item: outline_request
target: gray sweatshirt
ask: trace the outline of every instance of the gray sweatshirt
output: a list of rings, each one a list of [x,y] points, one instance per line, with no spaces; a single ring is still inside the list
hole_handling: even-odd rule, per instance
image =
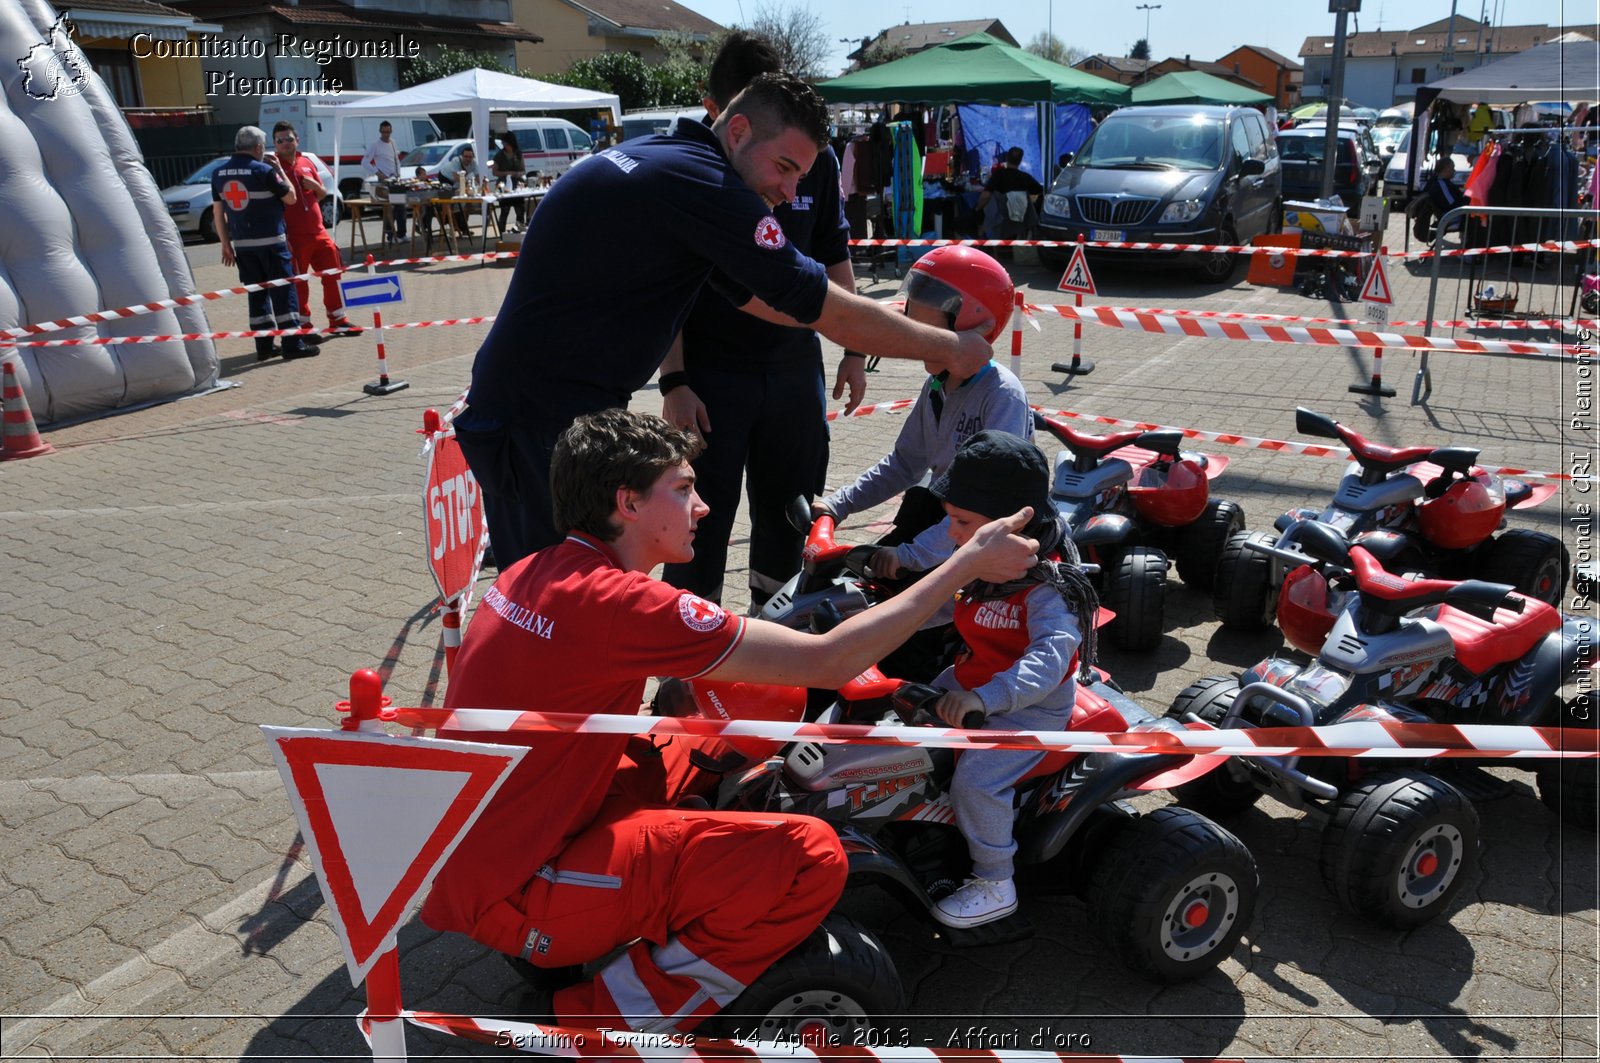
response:
[[[960,445],[973,434],[986,429],[1008,432],[1029,440],[1033,439],[1032,417],[1023,386],[1009,370],[993,363],[945,395],[942,410],[936,415],[929,391],[933,378],[925,382],[892,451],[850,485],[826,497],[825,504],[841,520],[879,504],[910,487],[944,474]],[[918,569],[932,568],[952,551],[944,521],[899,548],[901,564]]]

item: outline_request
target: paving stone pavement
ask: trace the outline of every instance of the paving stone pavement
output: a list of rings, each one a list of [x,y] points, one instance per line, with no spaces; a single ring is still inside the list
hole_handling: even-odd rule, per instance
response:
[[[411,387],[383,398],[360,392],[377,374],[371,337],[331,341],[317,360],[255,364],[248,340],[222,344],[227,391],[47,432],[57,455],[0,466],[1,613],[6,648],[0,690],[0,1057],[61,1059],[362,1058],[366,1049],[351,1018],[360,1008],[258,725],[328,726],[352,669],[377,666],[398,703],[438,704],[444,679],[419,509],[421,412],[448,406],[466,384],[479,326],[389,333],[390,374]],[[1407,934],[1375,929],[1337,911],[1319,876],[1317,832],[1290,809],[1266,801],[1231,825],[1259,858],[1263,894],[1244,943],[1218,970],[1186,986],[1154,987],[1106,962],[1078,901],[1030,901],[1036,937],[1017,946],[955,951],[883,894],[851,895],[846,909],[882,932],[908,987],[908,1013],[889,1029],[919,1045],[1010,1048],[1062,1045],[1092,1053],[1279,1058],[1595,1058],[1600,893],[1594,834],[1563,827],[1534,797],[1527,773],[1505,770],[1512,794],[1483,807],[1483,863],[1446,918]],[[1343,349],[1171,338],[1086,325],[1083,348],[1099,369],[1070,387],[1048,367],[1071,352],[1071,326],[1049,317],[1026,333],[1024,382],[1036,403],[1084,412],[1292,439],[1294,405],[1309,404],[1384,442],[1479,445],[1486,463],[1562,471],[1593,458],[1592,378],[1569,362],[1440,354],[1427,405],[1406,403],[1415,356],[1390,354],[1385,375],[1403,394],[1377,403],[1345,392],[1369,372],[1370,355]],[[1162,644],[1146,655],[1106,651],[1104,663],[1131,694],[1159,713],[1194,678],[1245,667],[1278,647],[1277,637],[1220,633],[1205,596],[1174,582]],[[511,972],[466,939],[433,933],[413,917],[400,933],[405,1000],[413,1007],[480,1015],[515,1014],[523,1002]],[[1179,274],[1095,265],[1103,304],[1345,316],[1329,304],[1244,282],[1202,286]],[[1286,505],[1324,501],[1340,469],[1330,460],[1208,446],[1233,462],[1214,490],[1243,504],[1252,527],[1266,527]],[[511,270],[444,263],[406,271],[408,321],[495,313]],[[902,419],[880,414],[837,424],[829,482],[847,480],[887,451]],[[1551,504],[1512,519],[1593,553],[1586,494],[1569,485]],[[1396,320],[1424,316],[1427,272],[1395,264]],[[914,363],[886,363],[872,379],[872,400],[910,397],[920,381]],[[411,1031],[413,1055],[492,1057],[496,1050]],[[235,284],[212,244],[188,248],[202,289]],[[1032,302],[1061,303],[1054,270],[1013,263]],[[1440,287],[1440,317],[1460,317],[1468,284],[1452,275]],[[244,301],[209,306],[215,328],[242,327]],[[1567,292],[1548,284],[1527,294],[1564,311]],[[739,518],[732,564],[744,563],[747,523]],[[888,274],[862,288],[887,299],[897,286]],[[864,540],[887,507],[847,530]],[[741,578],[730,578],[729,606],[744,606]],[[658,409],[653,389],[634,406]]]

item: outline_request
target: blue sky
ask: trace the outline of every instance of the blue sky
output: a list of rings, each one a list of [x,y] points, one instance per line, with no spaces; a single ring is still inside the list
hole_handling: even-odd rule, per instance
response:
[[[1148,13],[1152,51],[1157,59],[1188,54],[1197,60],[1213,60],[1242,44],[1261,45],[1295,60],[1306,36],[1333,34],[1335,20],[1325,0],[1161,0],[1158,10],[1141,11],[1133,0],[1088,3],[1083,0],[1026,0],[1022,2],[984,3],[979,0],[921,0],[917,3],[850,0],[682,0],[687,6],[724,25],[750,22],[764,3],[777,8],[804,7],[820,16],[834,48],[827,73],[837,73],[844,67],[844,56],[865,36],[874,35],[894,23],[978,18],[992,11],[1022,45],[1048,28],[1067,44],[1094,53],[1124,55],[1144,33]],[[1595,0],[1489,0],[1457,0],[1457,14],[1479,20],[1487,6],[1490,21],[1500,24],[1578,24],[1600,22],[1600,3]],[[1351,30],[1408,29],[1450,16],[1451,0],[1363,0],[1361,12],[1351,18]],[[853,38],[853,43],[839,43],[838,38]]]

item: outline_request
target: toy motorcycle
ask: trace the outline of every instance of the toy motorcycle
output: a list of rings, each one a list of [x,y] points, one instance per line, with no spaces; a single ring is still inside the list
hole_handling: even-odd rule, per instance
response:
[[[1295,427],[1304,434],[1341,440],[1354,457],[1329,505],[1321,511],[1293,508],[1274,522],[1278,534],[1246,533],[1232,535],[1223,550],[1214,595],[1215,614],[1225,626],[1257,631],[1269,626],[1276,616],[1288,642],[1307,653],[1317,654],[1327,630],[1319,610],[1306,614],[1297,604],[1321,598],[1311,575],[1293,589],[1286,583],[1286,564],[1260,546],[1293,547],[1307,521],[1327,523],[1366,550],[1392,573],[1415,572],[1448,579],[1477,578],[1510,585],[1524,595],[1549,604],[1558,604],[1568,577],[1569,557],[1565,545],[1554,536],[1522,529],[1503,531],[1506,509],[1535,507],[1555,493],[1555,486],[1501,478],[1475,465],[1479,451],[1470,448],[1392,447],[1373,443],[1326,416],[1298,407]],[[1317,564],[1311,565],[1314,577],[1326,581]]]
[[[1258,885],[1254,858],[1234,835],[1194,811],[1169,806],[1142,815],[1119,799],[1124,795],[1166,788],[1212,769],[1214,760],[1182,754],[1050,754],[1018,784],[1018,884],[1024,894],[1077,892],[1089,903],[1092,924],[1121,962],[1152,980],[1171,982],[1198,977],[1231,954],[1253,912]],[[924,913],[961,884],[969,860],[947,792],[956,759],[950,750],[800,741],[784,745],[736,740],[742,764],[725,769],[715,803],[718,809],[785,812],[816,816],[836,828],[849,859],[850,882],[881,884]],[[803,719],[807,700],[804,690],[698,681],[663,683],[657,711],[713,718]],[[885,677],[874,668],[848,685],[819,717],[823,723],[905,724],[942,691]],[[1080,684],[1071,729],[1089,731],[1165,731],[1183,725],[1151,716],[1100,672],[1092,683]],[[1028,936],[1033,928],[1021,914],[966,930],[940,927],[954,944],[993,944]]]
[[[1563,703],[1559,688],[1598,657],[1590,619],[1567,615],[1506,585],[1478,581],[1406,580],[1389,573],[1365,546],[1349,544],[1333,526],[1310,520],[1302,522],[1296,550],[1251,543],[1293,567],[1290,580],[1318,565],[1331,590],[1323,603],[1329,630],[1315,660],[1305,665],[1274,657],[1253,666],[1238,682],[1226,677],[1204,678],[1178,695],[1168,716],[1225,728],[1322,725],[1356,721],[1483,723],[1594,728],[1587,699]],[[1424,761],[1285,757],[1230,757],[1223,769],[1176,788],[1181,803],[1218,816],[1250,806],[1263,793],[1326,818],[1321,863],[1324,880],[1346,910],[1401,929],[1425,922],[1446,907],[1477,861],[1478,816],[1468,797],[1492,795],[1500,782],[1460,760],[1442,762],[1436,771]],[[1536,761],[1539,797],[1574,825],[1595,827],[1596,775],[1592,765]]]
[[[1129,431],[1094,437],[1055,419],[1036,413],[1035,425],[1055,436],[1066,447],[1056,455],[1051,494],[1083,559],[1101,566],[1099,589],[1104,605],[1117,615],[1107,631],[1123,649],[1148,649],[1157,643],[1162,635],[1169,548],[1185,583],[1207,590],[1213,588],[1225,544],[1246,526],[1243,511],[1234,501],[1209,499],[1209,482],[1227,468],[1227,458],[1180,450],[1183,435],[1177,430]]]

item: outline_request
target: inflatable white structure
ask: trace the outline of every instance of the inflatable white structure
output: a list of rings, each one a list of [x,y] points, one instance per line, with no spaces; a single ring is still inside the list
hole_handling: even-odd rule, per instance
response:
[[[182,244],[126,121],[46,0],[0,0],[0,286],[0,330],[195,294],[196,290]],[[41,424],[74,420],[216,387],[219,368],[213,343],[204,341],[94,346],[0,348],[0,358],[20,360],[20,375],[34,419]],[[52,332],[39,340],[209,332],[202,308],[189,306]]]

